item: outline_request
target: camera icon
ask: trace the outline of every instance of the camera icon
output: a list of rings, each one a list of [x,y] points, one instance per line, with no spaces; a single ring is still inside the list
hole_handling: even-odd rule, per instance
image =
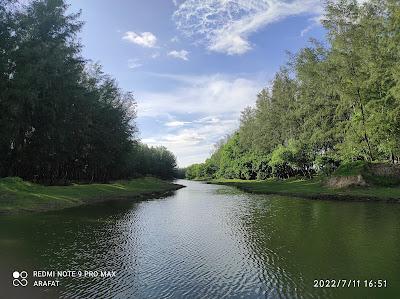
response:
[[[14,279],[13,280],[13,286],[16,287],[23,286],[21,287],[26,287],[28,283],[27,276],[28,278],[28,273],[25,271],[14,271],[12,275]]]

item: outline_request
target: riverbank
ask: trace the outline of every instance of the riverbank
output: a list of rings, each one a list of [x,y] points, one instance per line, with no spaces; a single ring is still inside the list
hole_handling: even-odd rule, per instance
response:
[[[272,180],[260,181],[230,180],[215,180],[209,181],[207,183],[234,186],[243,191],[258,194],[273,194],[298,197],[317,200],[321,199],[328,200],[355,201],[374,201],[394,203],[400,203],[400,187],[382,187],[378,186],[362,187],[355,187],[339,189],[330,188],[325,186],[318,180],[282,180],[270,179]]]
[[[141,199],[160,196],[164,195],[172,191],[180,189],[184,186],[165,181],[151,177],[147,177],[124,181],[118,181],[107,184],[75,184],[68,186],[44,186],[25,181],[19,178],[13,178],[9,177],[0,179],[0,214],[11,214],[31,212],[38,212],[62,209],[86,204],[90,204],[103,201],[125,199]]]

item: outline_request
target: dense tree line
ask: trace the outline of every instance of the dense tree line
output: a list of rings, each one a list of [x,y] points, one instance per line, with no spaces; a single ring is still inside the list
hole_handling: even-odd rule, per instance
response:
[[[309,46],[290,56],[288,63],[277,73],[270,86],[264,89],[259,93],[255,107],[246,109],[242,114],[240,128],[222,144],[205,163],[193,165],[187,169],[187,178],[221,178],[264,179],[268,177],[286,178],[299,175],[309,177],[318,172],[329,174],[342,163],[359,160],[398,163],[400,155],[400,2],[396,0],[372,0],[359,4],[354,0],[329,0],[326,4],[326,13],[322,21],[327,33],[325,43],[312,40]]]
[[[25,5],[11,0],[0,0],[0,177],[9,176],[18,176],[26,179],[50,183],[73,181],[101,181],[150,174],[166,178],[172,177],[176,164],[174,156],[164,148],[149,148],[136,140],[136,103],[131,93],[122,91],[114,79],[103,73],[100,66],[84,60],[81,56],[81,46],[76,37],[83,24],[79,19],[79,14],[67,14],[67,6],[63,0],[34,0]]]

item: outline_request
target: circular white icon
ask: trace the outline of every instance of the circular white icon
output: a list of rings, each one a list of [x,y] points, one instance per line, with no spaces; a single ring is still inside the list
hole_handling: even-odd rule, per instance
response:
[[[13,286],[17,287],[20,286],[24,287],[27,286],[28,282],[26,278],[28,277],[28,273],[25,271],[17,272],[19,271],[14,271],[12,275],[13,275],[14,280],[13,281]]]

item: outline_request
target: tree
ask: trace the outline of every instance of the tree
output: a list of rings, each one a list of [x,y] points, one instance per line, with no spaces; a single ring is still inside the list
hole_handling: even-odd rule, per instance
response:
[[[300,175],[309,178],[316,172],[328,174],[335,170],[340,164],[358,160],[399,162],[400,148],[400,2],[393,0],[373,0],[365,1],[361,4],[355,0],[328,0],[326,4],[326,13],[322,21],[327,33],[326,44],[313,40],[309,46],[290,56],[289,62],[278,71],[273,81],[258,94],[255,107],[248,107],[242,112],[239,129],[218,149],[218,159],[211,158],[218,170],[214,176],[224,178],[265,179],[271,176],[283,178]]]
[[[103,73],[100,65],[87,62],[81,56],[81,47],[76,37],[83,24],[79,20],[80,14],[69,14],[67,4],[62,0],[34,0],[25,5],[14,5],[14,1],[0,0],[0,176],[19,176],[25,179],[52,184],[72,181],[99,182],[148,174],[166,178],[172,178],[176,167],[176,160],[173,154],[163,147],[149,148],[136,141],[136,103],[132,93],[122,91],[114,79]]]

